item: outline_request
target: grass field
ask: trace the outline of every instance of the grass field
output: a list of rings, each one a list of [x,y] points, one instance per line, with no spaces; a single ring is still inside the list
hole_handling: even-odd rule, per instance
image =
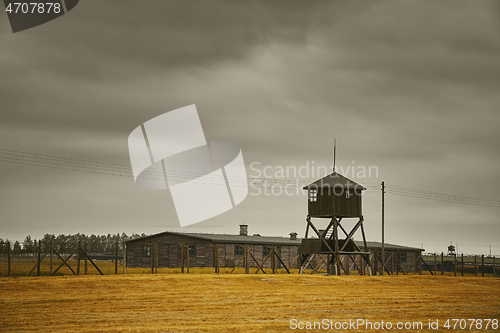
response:
[[[335,322],[363,319],[373,322],[423,322],[423,329],[406,331],[428,331],[428,320],[439,320],[440,329],[447,319],[500,319],[500,278],[412,276],[372,277],[364,276],[284,275],[171,274],[163,275],[73,276],[58,277],[0,278],[0,331],[74,332],[267,332],[328,331],[290,329],[290,319],[296,319],[304,323],[326,319]],[[486,329],[470,329],[468,325],[466,331],[486,332]],[[369,331],[364,326],[357,331]]]

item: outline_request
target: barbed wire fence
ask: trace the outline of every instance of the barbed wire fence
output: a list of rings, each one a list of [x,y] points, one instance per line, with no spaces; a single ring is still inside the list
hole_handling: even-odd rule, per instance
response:
[[[62,249],[54,244],[40,241],[38,241],[32,252],[18,251],[14,251],[13,247],[10,242],[6,242],[3,246],[3,250],[0,254],[0,276],[50,276],[73,275],[104,275],[117,274],[123,271],[123,247],[121,243],[115,243],[115,251],[111,252],[98,253],[90,251],[88,244],[79,242],[74,244],[68,244]]]

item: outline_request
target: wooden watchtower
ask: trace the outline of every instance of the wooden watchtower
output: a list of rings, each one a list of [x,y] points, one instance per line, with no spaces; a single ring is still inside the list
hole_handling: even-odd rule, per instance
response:
[[[330,262],[333,268],[331,274],[340,275],[342,266],[340,260],[340,255],[351,257],[361,255],[362,261],[366,262],[369,274],[372,275],[369,259],[369,255],[363,226],[362,203],[362,192],[366,188],[334,171],[330,174],[304,187],[308,192],[308,210],[306,231],[300,247],[301,259],[301,274],[309,263],[308,260],[314,255],[323,255],[320,265],[313,270],[317,271],[331,257]],[[364,247],[363,252],[354,241],[353,236],[359,228],[361,230]],[[318,229],[313,222],[312,218],[319,219],[330,219],[326,229]],[[358,219],[349,233],[342,224],[345,219]],[[349,268],[343,267],[347,274]],[[314,234],[310,233],[311,228]]]

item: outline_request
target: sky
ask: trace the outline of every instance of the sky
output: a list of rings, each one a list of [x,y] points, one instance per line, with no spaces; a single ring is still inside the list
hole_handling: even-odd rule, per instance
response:
[[[319,166],[332,167],[332,139],[337,138],[337,170],[377,167],[370,177],[344,172],[346,176],[368,187],[362,199],[367,239],[381,241],[381,182],[388,184],[385,199],[385,242],[424,248],[428,252],[446,251],[448,244],[458,244],[458,253],[479,254],[500,254],[500,158],[499,153],[500,131],[500,3],[493,1],[243,1],[85,0],[66,15],[40,26],[13,34],[6,13],[0,15],[0,149],[130,166],[127,139],[131,131],[144,122],[166,112],[195,103],[207,141],[224,141],[238,144],[242,152],[249,177],[257,177],[266,165],[273,179],[283,177],[275,172],[281,167]],[[249,225],[249,234],[285,236],[294,231],[304,236],[307,211],[307,195],[267,195],[252,188],[246,199],[235,208],[210,219],[181,229],[169,191],[148,190],[138,187],[131,178],[12,163],[0,160],[0,238],[21,241],[28,235],[39,239],[46,233],[62,234],[155,233],[168,230],[192,232],[237,233],[242,222]],[[491,200],[487,206],[457,203],[404,196],[392,186]],[[300,176],[300,183],[312,182],[325,174]]]

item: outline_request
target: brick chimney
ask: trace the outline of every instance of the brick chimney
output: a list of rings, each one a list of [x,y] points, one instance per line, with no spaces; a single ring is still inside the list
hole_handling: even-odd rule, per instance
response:
[[[248,225],[244,224],[238,226],[240,226],[240,233],[238,233],[242,236],[248,236]]]

